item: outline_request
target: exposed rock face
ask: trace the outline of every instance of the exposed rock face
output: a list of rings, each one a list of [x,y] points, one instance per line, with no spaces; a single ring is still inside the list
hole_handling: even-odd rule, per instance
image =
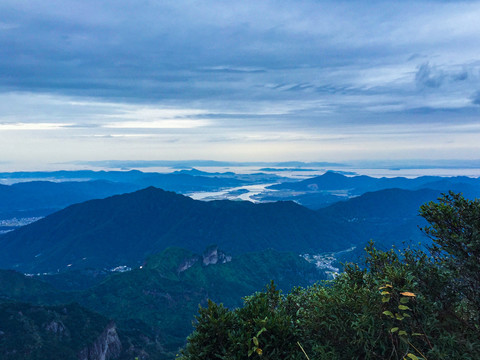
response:
[[[55,334],[55,335],[62,336],[66,331],[66,335],[69,336],[71,335],[69,333],[62,321],[51,321],[51,322],[45,325],[45,329]]]
[[[221,264],[226,263],[231,261],[232,257],[227,255],[221,251],[219,251],[217,246],[212,246],[208,248],[207,248],[205,252],[203,254],[203,265],[206,266],[215,264],[219,263]]]
[[[219,264],[223,264],[231,261],[232,257],[220,251],[216,245],[212,245],[205,250],[202,256],[196,255],[192,257],[185,258],[180,264],[177,269],[177,274],[178,274],[187,270],[193,266],[198,262],[200,262],[202,266],[205,266]]]
[[[197,263],[199,259],[200,258],[196,256],[194,257],[185,259],[180,265],[177,270],[177,273],[181,273],[181,272],[185,271],[191,267],[196,263]]]
[[[117,333],[115,324],[112,321],[92,345],[83,349],[79,354],[78,359],[81,360],[103,360],[116,359],[120,355],[122,347],[119,337]]]

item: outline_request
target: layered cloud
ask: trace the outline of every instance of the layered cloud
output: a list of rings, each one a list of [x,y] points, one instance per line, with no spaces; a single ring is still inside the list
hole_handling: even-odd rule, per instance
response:
[[[131,158],[185,158],[195,155],[212,158],[233,156],[243,161],[252,156],[267,159],[342,160],[351,157],[472,157],[479,148],[470,138],[480,135],[477,125],[480,112],[480,3],[476,1],[320,1],[316,0],[214,1],[146,1],[120,0],[112,2],[61,0],[4,0],[0,4],[0,138],[8,137],[0,147],[0,151],[14,160],[13,147],[43,145],[42,157],[58,157],[54,150],[47,151],[53,145],[72,148],[65,153],[65,158],[124,156]],[[75,139],[89,142],[88,152]],[[100,140],[104,141],[97,152],[91,151]],[[130,152],[120,150],[130,145]]]

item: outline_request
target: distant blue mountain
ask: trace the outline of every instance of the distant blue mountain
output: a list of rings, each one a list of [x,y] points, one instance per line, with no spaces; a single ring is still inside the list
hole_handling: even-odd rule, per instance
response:
[[[119,194],[137,190],[140,186],[126,183],[117,183],[101,180],[95,181],[63,182],[34,181],[17,183],[12,185],[0,185],[0,219],[5,218],[29,216],[42,216],[58,210],[72,204],[96,198],[104,198],[115,194]]]
[[[196,176],[226,176],[231,177],[236,175],[235,173],[231,172],[225,172],[221,173],[217,172],[210,173],[212,172],[207,172],[192,168],[193,169],[188,169],[178,170],[172,173],[175,174],[186,174]]]
[[[267,187],[267,190],[275,190],[269,192],[257,195],[256,199],[262,201],[291,200],[308,207],[312,209],[318,209],[329,205],[335,202],[347,200],[349,197],[361,195],[365,193],[394,188],[412,190],[416,190],[424,188],[428,188],[445,192],[450,190],[463,193],[468,198],[475,198],[480,196],[480,179],[462,176],[456,177],[448,177],[426,176],[414,178],[397,177],[391,178],[376,178],[363,175],[361,176],[348,176],[335,172],[329,171],[322,175],[299,181],[289,181]]]
[[[289,190],[311,192],[334,190],[349,190],[351,194],[360,194],[369,191],[374,191],[391,188],[414,189],[427,188],[433,188],[441,190],[447,190],[453,186],[459,187],[467,185],[469,190],[475,191],[480,189],[480,179],[461,176],[463,177],[447,177],[425,176],[414,178],[397,177],[389,178],[384,177],[380,178],[376,178],[363,175],[355,176],[346,176],[332,171],[328,171],[323,175],[300,181],[290,182],[286,182],[270,186],[269,189],[280,190]]]
[[[199,174],[173,173],[142,172],[137,170],[123,171],[97,171],[83,170],[81,171],[65,171],[43,172],[26,172],[0,173],[0,178],[7,179],[44,179],[67,180],[75,181],[82,180],[101,180],[113,182],[127,183],[143,187],[152,186],[160,187],[167,190],[179,192],[198,191],[216,189],[220,187],[231,187],[243,185],[244,181],[229,177],[223,178],[207,176],[195,176]]]
[[[191,170],[187,173],[162,174],[158,173],[146,173],[138,171],[85,171],[28,172],[1,173],[0,178],[12,181],[13,185],[0,185],[0,219],[44,216],[59,210],[69,205],[93,199],[99,199],[118,194],[132,192],[150,186],[154,186],[181,193],[200,191],[214,191],[225,188],[235,187],[264,180],[260,177],[244,176],[240,179],[225,172],[222,178],[214,174]],[[39,181],[35,179],[50,179],[54,181]],[[273,175],[268,175],[270,180]]]

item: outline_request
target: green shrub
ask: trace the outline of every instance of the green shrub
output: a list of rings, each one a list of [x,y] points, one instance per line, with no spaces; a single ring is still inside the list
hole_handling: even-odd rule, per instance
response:
[[[477,289],[480,274],[479,247],[480,201],[470,201],[451,193],[442,197],[438,203],[430,203],[422,206],[421,213],[431,224],[424,230],[434,241],[433,256],[422,251],[413,249],[382,251],[375,249],[373,242],[366,247],[367,256],[364,268],[354,264],[346,264],[344,272],[334,280],[306,288],[296,288],[286,295],[280,294],[272,284],[264,291],[245,298],[243,308],[230,310],[210,302],[207,308],[201,308],[194,331],[181,355],[182,360],[263,358],[268,359],[315,359],[319,360],[370,359],[480,359],[479,299]]]

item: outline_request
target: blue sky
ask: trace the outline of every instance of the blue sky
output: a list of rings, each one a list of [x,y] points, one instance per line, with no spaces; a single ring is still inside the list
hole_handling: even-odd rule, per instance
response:
[[[130,159],[156,160],[205,159],[247,161],[311,161],[480,159],[480,1],[336,1],[306,0],[260,1],[195,1],[1,0],[0,7],[0,161],[3,165],[39,167],[43,164],[83,160]]]

